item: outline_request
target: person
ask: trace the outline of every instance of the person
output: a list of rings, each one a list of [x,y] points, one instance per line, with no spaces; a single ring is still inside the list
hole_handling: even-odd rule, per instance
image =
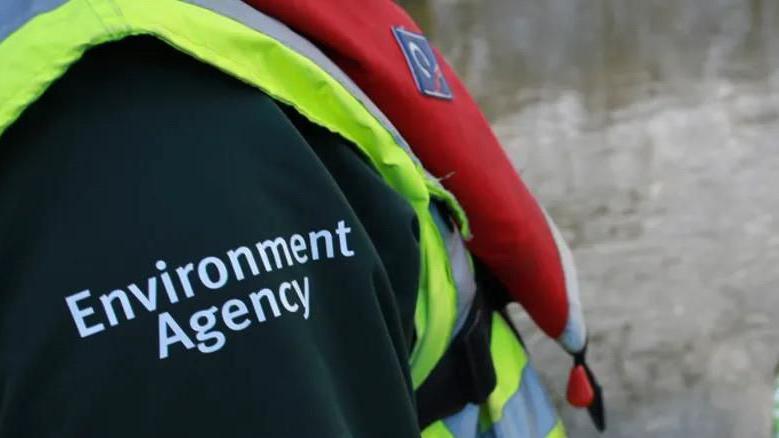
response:
[[[413,210],[385,185],[344,140],[296,116],[275,100],[149,38],[136,38],[92,49],[2,136],[2,232],[2,365],[3,397],[0,433],[2,437],[275,436],[410,436],[417,432],[406,364],[419,261]]]
[[[511,326],[476,288],[469,259],[460,235],[467,234],[467,222],[457,201],[423,170],[370,101],[321,52],[277,22],[237,1],[50,0],[6,3],[0,14],[0,146],[2,150],[0,237],[2,304],[0,310],[1,436],[113,437],[136,436],[419,436],[477,436],[563,436],[563,430]]]

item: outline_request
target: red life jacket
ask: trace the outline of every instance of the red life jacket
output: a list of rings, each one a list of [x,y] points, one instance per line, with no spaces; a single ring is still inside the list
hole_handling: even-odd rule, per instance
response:
[[[542,330],[577,357],[576,362],[581,365],[586,342],[575,272],[568,249],[553,224],[517,174],[479,108],[451,68],[437,51],[421,65],[432,72],[436,62],[434,88],[424,90],[418,73],[414,72],[415,53],[400,40],[406,35],[423,37],[419,28],[401,7],[389,0],[243,0],[248,4],[277,19],[318,46],[356,83],[391,121],[429,172],[441,179],[442,184],[456,196],[467,213],[473,236],[468,243],[469,249],[504,285],[512,297],[520,303]],[[580,367],[572,370],[568,397],[574,405],[587,406],[593,397],[587,396],[589,384]]]

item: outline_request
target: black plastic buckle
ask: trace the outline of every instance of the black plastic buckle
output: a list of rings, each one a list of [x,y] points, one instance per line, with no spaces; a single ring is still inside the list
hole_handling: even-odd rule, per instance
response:
[[[474,302],[474,312],[468,317],[473,316],[473,320],[466,323],[462,330],[461,334],[456,341],[463,350],[462,359],[465,364],[463,370],[467,373],[463,376],[463,383],[471,383],[468,392],[468,397],[472,403],[479,404],[484,403],[497,384],[496,375],[490,349],[491,315],[486,310],[481,300],[477,297]]]

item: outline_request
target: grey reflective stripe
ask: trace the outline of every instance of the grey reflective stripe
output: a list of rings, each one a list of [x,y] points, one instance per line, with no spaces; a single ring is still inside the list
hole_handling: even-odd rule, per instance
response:
[[[467,404],[463,410],[451,416],[444,419],[443,421],[450,433],[456,438],[477,438],[479,434],[479,424],[480,406],[472,404]]]
[[[332,61],[325,54],[309,41],[301,36],[279,21],[251,7],[239,0],[185,0],[188,2],[205,8],[237,21],[280,42],[289,48],[312,61],[336,80],[353,96],[359,100],[363,105],[390,133],[398,144],[406,150],[415,161],[419,162],[403,138],[391,122],[360,88]]]
[[[469,311],[476,293],[476,282],[469,258],[470,257],[459,231],[455,228],[453,232],[446,238],[446,245],[448,250],[452,272],[454,278],[457,291],[457,318],[454,330],[452,336],[456,335],[462,327],[468,315]]]
[[[477,287],[473,270],[470,262],[469,255],[458,229],[447,223],[435,203],[431,203],[430,211],[439,231],[446,245],[453,277],[457,293],[457,317],[451,337],[457,336],[467,317],[475,296]]]
[[[519,390],[512,396],[503,408],[503,417],[480,437],[485,438],[546,438],[554,428],[557,422],[557,418],[555,409],[547,395],[538,375],[531,363],[529,361],[524,368]]]
[[[481,434],[479,421],[480,407],[472,404],[466,405],[463,410],[443,420],[450,433],[456,438],[546,438],[557,424],[557,417],[556,412],[532,364],[528,362],[522,371],[522,376],[519,390],[513,394],[504,407],[502,418]]]
[[[42,13],[47,12],[65,3],[67,0],[0,0],[0,42],[5,39],[12,33],[34,17]]]

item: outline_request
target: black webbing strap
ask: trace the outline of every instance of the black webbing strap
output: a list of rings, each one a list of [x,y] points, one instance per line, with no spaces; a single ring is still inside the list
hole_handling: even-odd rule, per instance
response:
[[[496,377],[490,351],[491,313],[481,294],[478,290],[464,325],[452,342],[446,353],[433,370],[428,378],[416,392],[419,423],[422,429],[435,421],[452,415],[460,411],[469,403],[480,404],[485,401],[496,385]]]
[[[594,374],[589,367],[586,361],[587,344],[581,352],[574,354],[574,366],[582,365],[587,375],[589,382],[592,387],[594,394],[593,402],[587,408],[594,425],[599,432],[605,431],[606,427],[606,413],[604,405],[602,388]]]

